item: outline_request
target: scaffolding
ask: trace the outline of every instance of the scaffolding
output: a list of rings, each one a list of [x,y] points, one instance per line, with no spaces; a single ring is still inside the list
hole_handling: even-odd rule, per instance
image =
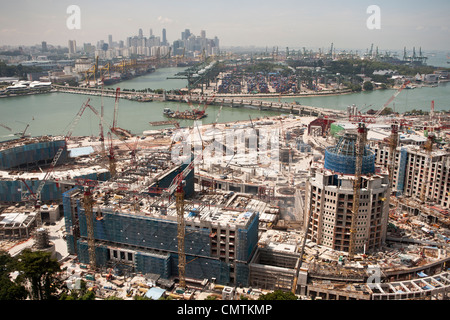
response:
[[[60,148],[65,146],[65,140],[56,140],[52,141],[46,141],[21,145],[20,145],[0,151],[0,170],[11,170],[15,169],[20,170],[31,170],[37,168],[38,166],[49,165]],[[60,161],[65,161],[68,157],[67,149],[64,149],[64,151],[60,158]]]
[[[404,187],[405,176],[407,160],[408,155],[407,154],[407,149],[402,147],[401,150],[400,155],[400,159],[398,169],[398,173],[397,192],[397,196],[401,195],[403,193]]]
[[[346,174],[355,174],[356,160],[357,156],[356,145],[357,139],[355,134],[346,133],[341,137],[336,145],[326,148],[325,153],[325,163],[324,167],[335,172]],[[375,173],[375,155],[371,150],[364,146],[364,151],[362,159],[362,165],[361,174],[370,174]]]

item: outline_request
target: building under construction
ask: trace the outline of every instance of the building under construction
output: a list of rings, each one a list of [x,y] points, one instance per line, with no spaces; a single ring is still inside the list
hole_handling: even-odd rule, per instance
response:
[[[85,199],[87,186],[82,184],[65,193],[63,198],[67,243],[70,253],[77,254],[80,262],[99,268],[113,268],[119,272],[133,272],[145,274],[155,274],[164,279],[177,279],[195,282],[214,279],[221,284],[247,285],[249,269],[248,264],[257,246],[259,216],[269,209],[267,203],[244,194],[230,194],[226,192],[199,194],[194,195],[194,170],[184,163],[164,168],[155,167],[145,175],[146,182],[130,172],[131,176],[121,175],[105,183],[100,183],[90,190],[91,216],[87,210]],[[184,276],[180,276],[180,230],[178,193],[174,195],[166,192],[181,173],[185,173],[183,191],[185,199],[181,208],[184,226]],[[92,246],[96,247],[95,252],[91,253]],[[138,168],[145,168],[141,163]],[[133,184],[140,186],[134,189]]]
[[[361,163],[362,167],[359,179],[359,196],[356,217],[356,225],[352,225],[353,212],[355,208],[355,179],[358,179],[355,171],[357,159],[357,134],[347,133],[341,137],[336,145],[326,149],[324,165],[311,166],[311,178],[307,181],[306,202],[310,217],[304,220],[308,233],[308,238],[315,242],[340,251],[350,252],[352,229],[355,228],[354,249],[359,252],[373,250],[380,247],[385,242],[389,203],[389,183],[387,174],[375,174],[374,153],[364,146],[364,152]]]
[[[43,202],[61,202],[63,192],[57,180],[77,178],[85,178],[95,180],[107,180],[110,175],[107,169],[93,163],[85,163],[79,162],[75,154],[76,148],[68,149],[64,137],[55,137],[44,136],[32,138],[23,138],[4,142],[0,144],[0,202],[8,204],[23,202],[28,202],[33,194],[39,193],[37,199]],[[53,177],[50,181],[48,173],[51,171]]]

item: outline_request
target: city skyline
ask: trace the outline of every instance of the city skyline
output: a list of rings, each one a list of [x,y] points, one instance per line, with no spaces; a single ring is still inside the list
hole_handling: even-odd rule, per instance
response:
[[[425,50],[450,50],[450,23],[447,17],[450,7],[450,3],[443,0],[433,0],[426,3],[422,1],[398,1],[394,3],[382,0],[376,2],[370,1],[343,0],[338,3],[330,1],[311,2],[288,0],[274,2],[249,0],[241,2],[234,0],[209,2],[202,0],[194,0],[189,2],[174,0],[164,2],[135,0],[130,3],[116,0],[91,2],[80,0],[76,2],[44,0],[37,2],[25,0],[3,3],[2,18],[0,24],[0,42],[4,45],[36,45],[43,41],[53,45],[67,46],[69,40],[75,40],[77,44],[90,43],[94,44],[101,39],[108,43],[108,36],[112,35],[114,41],[125,41],[127,37],[138,34],[138,30],[142,29],[146,38],[151,28],[154,35],[162,38],[162,30],[166,29],[167,41],[171,44],[176,40],[181,39],[181,33],[186,29],[199,36],[202,30],[206,31],[206,38],[219,37],[222,47],[240,46],[273,47],[327,47],[333,42],[336,48],[368,48],[373,43],[383,50],[390,50],[417,47],[421,47]],[[66,24],[68,17],[67,8],[74,4],[80,8],[80,28],[70,30]],[[380,29],[371,29],[366,25],[372,14],[367,10],[373,3],[380,8]]]

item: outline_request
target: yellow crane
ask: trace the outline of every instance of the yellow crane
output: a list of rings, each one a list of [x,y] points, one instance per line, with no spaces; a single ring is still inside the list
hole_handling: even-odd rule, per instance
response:
[[[90,264],[92,269],[95,269],[96,265],[95,246],[94,229],[93,222],[94,224],[93,217],[93,206],[94,202],[90,188],[86,187],[84,192],[83,201],[83,207],[85,212],[87,229],[88,248],[89,258]]]
[[[177,233],[178,245],[178,260],[179,282],[179,286],[184,289],[186,286],[185,265],[186,267],[185,242],[185,232],[184,209],[184,194],[182,182],[178,186],[175,194],[176,196],[177,221],[178,225]]]
[[[94,65],[86,71],[85,76],[86,81],[86,85],[89,86],[89,83],[92,76],[96,85],[96,77],[99,70],[98,65],[99,56],[97,56]]]
[[[427,139],[427,140],[424,146],[424,150],[426,151],[426,157],[424,165],[424,175],[422,181],[422,185],[420,195],[420,199],[423,204],[425,201],[425,190],[427,189],[427,185],[429,181],[428,174],[429,176],[429,172],[432,162],[431,155],[433,143],[433,138],[434,138],[433,134],[429,133]]]
[[[367,129],[364,123],[359,123],[358,128],[358,132],[355,149],[356,153],[355,170],[355,178],[353,182],[353,198],[352,215],[350,231],[350,240],[348,256],[351,261],[354,257],[355,251],[355,247],[357,228],[357,219],[359,208],[360,198],[361,180],[363,159],[364,151],[367,139]]]
[[[392,192],[393,188],[393,181],[395,166],[395,157],[396,149],[398,145],[398,125],[394,123],[391,127],[391,135],[389,143],[390,148],[388,164],[389,180],[390,191],[389,194]]]

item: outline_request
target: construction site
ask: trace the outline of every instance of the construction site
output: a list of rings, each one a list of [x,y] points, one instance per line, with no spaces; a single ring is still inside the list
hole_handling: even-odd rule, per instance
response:
[[[448,299],[450,284],[449,260],[450,156],[449,145],[450,122],[447,114],[438,118],[410,116],[393,117],[381,116],[381,110],[370,116],[362,116],[350,107],[347,116],[334,119],[324,116],[315,117],[290,114],[230,123],[194,124],[185,128],[178,126],[153,131],[150,135],[136,136],[117,126],[116,115],[119,95],[116,91],[114,122],[109,128],[103,121],[103,109],[99,112],[87,100],[81,107],[65,136],[22,138],[2,143],[0,153],[0,229],[1,249],[16,254],[26,245],[53,250],[65,270],[60,276],[70,290],[84,280],[99,300],[112,296],[130,300],[137,295],[153,298],[204,299],[209,296],[227,300],[246,298],[257,299],[259,295],[276,290],[292,292],[300,299],[359,300]],[[73,137],[72,132],[86,109],[98,116],[100,132],[99,137]]]

